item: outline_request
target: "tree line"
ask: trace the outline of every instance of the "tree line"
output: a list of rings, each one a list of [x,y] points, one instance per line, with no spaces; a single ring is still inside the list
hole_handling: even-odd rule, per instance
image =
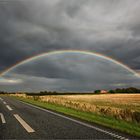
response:
[[[88,95],[95,94],[104,94],[100,92],[103,90],[96,90],[92,92],[79,93],[77,92],[70,92],[62,93],[64,92],[59,92],[53,91],[55,92],[49,91],[41,91],[37,93],[33,92],[8,92],[0,91],[0,94],[14,94],[18,93],[19,94],[34,95],[40,96],[47,95],[79,95],[90,94]],[[140,89],[132,87],[128,87],[130,88],[119,88],[111,90],[108,90],[107,93],[115,94],[116,93],[140,93]]]
[[[130,88],[118,88],[114,90],[109,90],[109,93],[140,93],[140,89],[132,87],[128,87]]]

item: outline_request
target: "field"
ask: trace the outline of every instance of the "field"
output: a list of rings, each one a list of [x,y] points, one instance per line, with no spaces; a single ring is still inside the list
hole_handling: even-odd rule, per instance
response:
[[[58,101],[58,104],[60,101],[60,103],[64,102],[68,103],[66,102],[75,102],[83,104],[82,103],[93,105],[111,107],[124,108],[131,109],[135,111],[140,111],[140,94],[107,94],[105,95],[69,95],[53,96],[40,96],[41,100],[46,101]]]
[[[41,101],[57,104],[76,109],[88,112],[93,112],[98,114],[102,114],[112,116],[116,118],[121,119],[128,121],[132,121],[140,123],[140,94],[106,94],[104,95],[70,95],[52,96],[43,96],[39,97]]]

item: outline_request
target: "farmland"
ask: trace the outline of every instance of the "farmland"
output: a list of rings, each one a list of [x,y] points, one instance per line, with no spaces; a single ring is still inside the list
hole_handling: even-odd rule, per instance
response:
[[[112,116],[116,118],[125,120],[127,121],[131,121],[140,122],[140,100],[140,94],[107,94],[103,95],[71,95],[53,96],[43,96],[39,97],[41,101],[47,102],[55,104],[61,105],[72,108],[88,112],[94,112],[98,114],[102,114]]]
[[[114,107],[119,108],[132,109],[134,111],[140,111],[140,94],[107,94],[103,95],[70,95],[54,96],[42,96],[39,98],[43,101],[55,102],[56,103],[63,104],[64,102],[68,103],[71,102],[75,102],[83,104],[84,103],[88,105],[89,104],[95,106],[93,105],[99,106]]]

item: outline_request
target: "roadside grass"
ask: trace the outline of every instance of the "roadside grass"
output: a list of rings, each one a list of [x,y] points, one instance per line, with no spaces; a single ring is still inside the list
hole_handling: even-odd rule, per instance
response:
[[[140,125],[134,122],[129,122],[117,119],[114,118],[109,116],[96,114],[94,113],[87,112],[78,110],[68,107],[51,103],[49,103],[37,100],[37,101],[32,99],[20,97],[13,97],[13,98],[29,103],[33,105],[39,106],[39,107],[47,109],[58,112],[74,117],[84,120],[89,122],[94,123],[100,124],[104,126],[118,130],[122,132],[123,132],[136,136],[140,136]]]

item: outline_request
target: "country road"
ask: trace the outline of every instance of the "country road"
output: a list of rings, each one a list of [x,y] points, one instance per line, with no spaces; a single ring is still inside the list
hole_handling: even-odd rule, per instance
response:
[[[22,102],[18,100],[14,99],[10,97],[5,97],[1,96],[0,99],[0,139],[123,139],[121,140],[130,139],[138,139],[135,137],[131,136],[106,128],[102,126],[90,124],[62,115],[48,110],[39,108]]]

